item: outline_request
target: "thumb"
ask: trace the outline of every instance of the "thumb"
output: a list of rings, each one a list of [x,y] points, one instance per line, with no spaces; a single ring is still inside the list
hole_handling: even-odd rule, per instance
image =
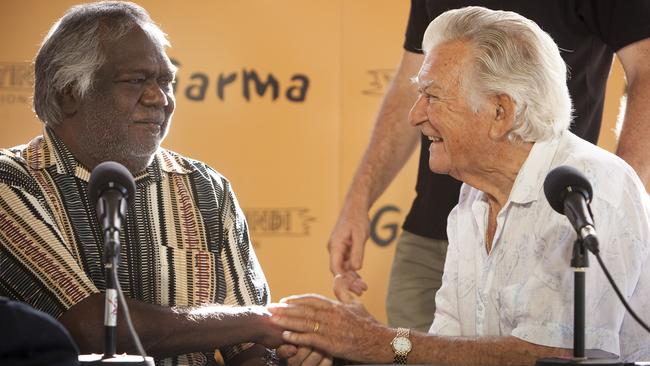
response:
[[[352,290],[354,279],[350,272],[347,272],[342,274],[337,274],[334,279],[334,283],[333,287],[334,293],[338,300],[342,302],[347,304],[360,303],[358,296],[353,293]]]

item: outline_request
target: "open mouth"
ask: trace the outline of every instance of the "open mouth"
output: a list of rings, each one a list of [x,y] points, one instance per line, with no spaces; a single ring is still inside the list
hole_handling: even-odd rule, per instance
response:
[[[444,140],[440,137],[431,136],[427,136],[429,140],[435,143],[440,142],[441,142]]]

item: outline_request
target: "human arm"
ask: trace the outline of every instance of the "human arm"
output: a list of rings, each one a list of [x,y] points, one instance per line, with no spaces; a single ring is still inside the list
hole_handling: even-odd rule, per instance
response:
[[[411,155],[417,145],[420,134],[418,130],[409,126],[407,122],[407,116],[416,96],[416,91],[410,82],[410,77],[416,74],[424,57],[421,54],[404,51],[400,64],[381,105],[369,143],[348,190],[342,209],[330,237],[328,245],[330,256],[330,270],[335,274],[362,268],[364,245],[369,235],[369,224],[368,211],[375,201],[388,186]]]
[[[218,348],[249,342],[254,342],[259,344],[241,352],[234,359],[247,360],[246,353],[260,354],[262,345],[273,348],[283,343],[278,328],[271,324],[265,308],[257,306],[247,307],[233,307],[218,305],[209,305],[193,308],[176,308],[154,305],[131,299],[127,299],[132,320],[145,349],[153,357],[164,357],[195,352],[211,352]],[[94,294],[70,308],[59,319],[68,330],[79,346],[81,353],[101,352],[104,333],[102,317],[104,306],[104,294]],[[136,350],[124,321],[118,321],[117,330],[117,351],[135,354]]]
[[[324,350],[337,357],[365,363],[392,363],[394,355],[390,343],[396,334],[396,330],[383,325],[372,318],[360,304],[344,304],[317,296],[310,295],[286,299],[287,307],[271,308],[272,320],[278,325],[291,331],[283,333],[287,342],[309,346]],[[537,358],[570,355],[570,350],[543,346],[527,342],[512,336],[474,337],[449,337],[415,332],[411,332],[412,350],[408,355],[408,362],[421,364],[476,365],[531,365]],[[318,332],[313,332],[314,324],[317,320],[320,324]]]
[[[627,82],[627,101],[624,118],[616,153],[635,169],[647,189],[650,185],[650,160],[646,144],[650,137],[650,65],[647,61],[650,56],[650,37],[631,44],[617,51],[617,55],[621,62],[624,69]]]

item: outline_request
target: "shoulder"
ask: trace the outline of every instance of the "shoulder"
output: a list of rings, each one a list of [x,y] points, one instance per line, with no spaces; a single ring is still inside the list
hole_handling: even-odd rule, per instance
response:
[[[563,137],[556,157],[553,162],[553,166],[566,165],[573,166],[584,174],[591,184],[594,192],[594,198],[607,203],[614,208],[629,199],[643,201],[646,197],[645,189],[640,179],[632,167],[619,157],[572,134]]]
[[[212,184],[216,184],[223,189],[226,189],[230,184],[227,178],[215,169],[202,161],[190,158],[173,151],[167,149],[161,148],[157,153],[156,157],[159,161],[161,168],[166,172],[170,174],[185,174],[189,175],[191,180],[198,183],[203,182],[209,182]]]
[[[27,145],[22,145],[7,149],[0,149],[0,184],[6,184],[4,185],[24,187],[33,183],[34,179],[30,171],[28,162],[25,158],[25,152],[27,148]]]

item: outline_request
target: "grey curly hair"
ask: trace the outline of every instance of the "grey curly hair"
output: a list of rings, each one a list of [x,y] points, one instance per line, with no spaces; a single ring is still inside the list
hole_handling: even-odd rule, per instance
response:
[[[165,34],[151,19],[147,11],[135,3],[114,1],[105,1],[74,6],[67,11],[52,27],[45,38],[37,54],[34,64],[35,83],[34,88],[33,108],[40,120],[47,124],[60,124],[63,118],[63,114],[60,104],[64,92],[69,88],[74,95],[81,99],[92,90],[96,73],[106,60],[101,47],[102,42],[110,42],[119,39],[136,26],[140,27],[151,39],[162,47],[168,47],[170,44]]]

